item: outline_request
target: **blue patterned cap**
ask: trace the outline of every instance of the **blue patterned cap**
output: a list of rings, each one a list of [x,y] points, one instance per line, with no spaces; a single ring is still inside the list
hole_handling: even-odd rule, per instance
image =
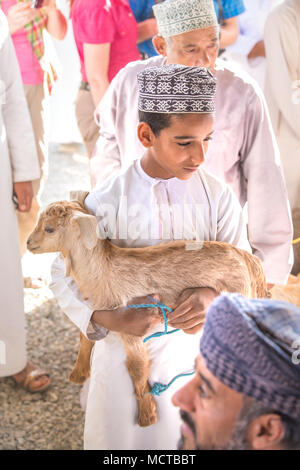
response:
[[[194,30],[218,26],[218,23],[213,0],[167,0],[152,7],[157,23],[159,35],[166,38]]]
[[[206,362],[207,367],[213,375],[226,385],[236,391],[258,400],[274,410],[300,421],[300,359],[300,309],[285,302],[262,299],[249,300],[238,294],[223,294],[212,303],[207,313],[204,329],[200,344],[200,351]]]
[[[211,72],[204,68],[195,66],[191,67],[173,64],[160,67],[149,67],[145,69],[137,75],[139,90],[139,96],[138,109],[146,112],[169,113],[211,113],[215,111],[215,107],[214,100],[216,88],[216,81]]]

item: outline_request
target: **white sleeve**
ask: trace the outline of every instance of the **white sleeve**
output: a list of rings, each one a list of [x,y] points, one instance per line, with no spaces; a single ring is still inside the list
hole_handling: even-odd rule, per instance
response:
[[[40,178],[40,170],[31,120],[25,96],[19,68],[13,44],[9,34],[7,21],[4,14],[0,9],[0,103],[6,132],[13,177],[13,182],[31,181]]]
[[[74,281],[71,276],[65,277],[65,266],[63,258],[60,254],[53,262],[51,271],[52,277],[50,288],[56,298],[61,309],[69,318],[81,331],[89,340],[99,340],[104,338],[109,331],[91,321],[93,310],[87,301],[83,300],[79,291]]]
[[[267,72],[268,84],[270,88],[269,92],[275,100],[278,107],[287,122],[298,138],[300,138],[300,106],[298,102],[293,100],[293,85],[297,85],[297,81],[299,77],[298,64],[300,63],[299,54],[299,32],[297,28],[296,12],[293,13],[282,8],[277,8],[268,16],[265,26],[264,34],[267,62]],[[283,3],[282,7],[286,6]]]
[[[118,87],[117,77],[115,77],[95,111],[95,120],[99,127],[99,135],[90,162],[90,170],[93,187],[100,184],[112,175],[113,173],[121,168],[121,157],[117,137],[116,121],[117,117]]]
[[[219,203],[217,227],[217,241],[223,241],[248,251],[251,253],[251,249],[248,241],[246,224],[243,215],[241,206],[236,196],[228,185],[224,190]]]
[[[243,125],[244,143],[240,151],[241,157],[241,171],[245,180],[247,188],[248,212],[248,231],[250,244],[255,255],[259,257],[262,262],[268,283],[274,283],[285,284],[293,264],[293,258],[291,241],[293,233],[290,209],[280,158],[279,150],[276,141],[264,97],[261,91],[257,87],[256,92],[252,91],[248,98],[247,107],[248,111],[245,115],[245,121]]]

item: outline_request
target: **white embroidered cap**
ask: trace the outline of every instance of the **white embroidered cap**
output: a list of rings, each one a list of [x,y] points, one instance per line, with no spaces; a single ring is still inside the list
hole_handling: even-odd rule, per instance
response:
[[[206,28],[214,26],[218,26],[217,18],[214,6],[213,0],[168,0],[153,6],[153,10],[158,26],[159,35],[165,38],[173,36],[194,30]]]
[[[214,100],[216,88],[216,80],[209,70],[201,67],[179,65],[173,64],[160,67],[149,67],[145,69],[137,75],[139,90],[139,96],[138,109],[145,112],[164,113],[213,113],[215,110]]]

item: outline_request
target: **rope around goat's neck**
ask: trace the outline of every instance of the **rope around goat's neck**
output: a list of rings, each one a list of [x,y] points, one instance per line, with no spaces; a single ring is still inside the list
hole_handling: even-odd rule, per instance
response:
[[[145,338],[143,341],[145,344],[148,340],[177,332],[180,329],[176,329],[169,331],[167,329],[167,316],[166,311],[171,312],[173,311],[173,309],[159,302],[150,304],[135,304],[127,306],[126,308],[160,308],[163,315],[164,321],[164,332],[157,332]],[[166,385],[158,382],[154,384],[152,390],[148,393],[157,396],[159,396],[165,391],[172,385],[174,381],[181,377],[193,375],[194,371],[193,372],[185,373],[180,374],[175,377]]]

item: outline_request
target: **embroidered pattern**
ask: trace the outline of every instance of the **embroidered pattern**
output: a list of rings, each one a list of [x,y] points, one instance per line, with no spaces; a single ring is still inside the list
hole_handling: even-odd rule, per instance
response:
[[[216,87],[216,80],[208,70],[200,67],[188,67],[181,65],[169,65],[161,67],[151,67],[147,68],[138,74],[139,92],[139,109],[146,112],[169,113],[210,113],[215,111],[214,99]]]
[[[165,38],[198,29],[206,28],[219,25],[217,19],[213,2],[212,0],[167,0],[160,4],[153,6],[153,11],[157,21],[159,34]]]

